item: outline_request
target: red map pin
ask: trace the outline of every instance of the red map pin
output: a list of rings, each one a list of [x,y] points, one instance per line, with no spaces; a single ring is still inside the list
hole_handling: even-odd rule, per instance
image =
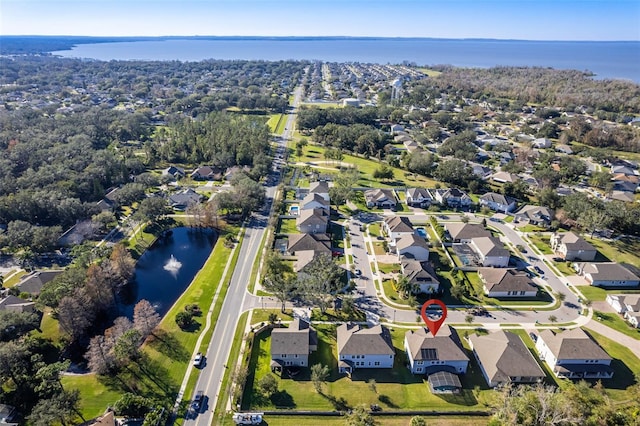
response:
[[[437,299],[432,299],[427,301],[422,305],[421,312],[421,316],[427,327],[434,337],[435,337],[438,331],[445,320],[447,315],[447,309],[445,304],[441,301]],[[427,307],[431,305],[438,305],[442,310],[442,316],[436,320],[432,320],[428,318],[426,311]]]

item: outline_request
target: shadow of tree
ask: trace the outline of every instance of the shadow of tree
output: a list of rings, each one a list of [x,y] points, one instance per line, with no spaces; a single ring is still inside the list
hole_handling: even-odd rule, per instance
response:
[[[390,398],[389,396],[382,394],[378,396],[378,400],[390,408],[399,408],[399,406],[394,403],[393,402]]]
[[[335,410],[340,411],[347,411],[351,409],[351,408],[348,404],[348,403],[344,397],[337,398],[333,395],[321,393],[320,394],[328,400],[333,406]]]
[[[189,360],[191,355],[180,343],[178,339],[174,335],[162,330],[156,331],[154,335],[150,336],[147,342],[149,346],[166,356],[176,361],[184,362]]]
[[[277,408],[295,408],[296,404],[294,400],[292,395],[285,390],[281,390],[271,395],[270,400]]]

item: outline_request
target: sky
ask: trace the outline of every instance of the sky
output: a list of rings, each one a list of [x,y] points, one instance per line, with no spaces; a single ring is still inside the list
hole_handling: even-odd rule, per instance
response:
[[[371,36],[393,37],[481,38],[539,40],[640,40],[640,0],[275,0],[4,0],[0,0],[0,35],[61,35],[116,36],[210,35],[215,36]]]

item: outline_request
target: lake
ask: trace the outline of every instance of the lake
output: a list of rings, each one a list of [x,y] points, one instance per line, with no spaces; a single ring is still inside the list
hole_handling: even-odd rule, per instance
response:
[[[119,306],[120,314],[132,317],[134,304],[143,299],[148,300],[163,317],[192,281],[196,274],[202,267],[209,256],[217,239],[217,233],[212,230],[203,230],[184,227],[173,228],[168,236],[160,238],[141,256],[136,265],[134,280],[123,296],[124,302]]]
[[[619,78],[632,80],[640,83],[640,42],[573,42],[557,41],[465,40],[410,38],[406,39],[396,38],[214,38],[210,39],[182,39],[86,44],[80,44],[67,51],[57,51],[52,53],[64,57],[91,58],[101,60],[165,60],[198,61],[207,59],[240,60],[319,60],[333,62],[395,63],[407,62],[422,65],[450,64],[459,67],[536,66],[590,71],[596,74],[596,78]]]

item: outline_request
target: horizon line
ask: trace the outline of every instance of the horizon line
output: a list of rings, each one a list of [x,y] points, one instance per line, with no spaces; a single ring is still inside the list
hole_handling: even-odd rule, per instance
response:
[[[640,43],[640,39],[636,40],[630,39],[613,40],[575,39],[529,39],[507,38],[475,37],[459,37],[461,38],[447,37],[417,36],[394,36],[330,35],[259,35],[83,35],[61,34],[0,34],[0,37],[15,37],[66,38],[109,39],[165,39],[170,38],[174,39],[187,38],[252,39],[380,39],[413,40],[417,39],[440,40],[469,41],[507,41],[530,42],[592,42],[613,43],[617,42]]]

